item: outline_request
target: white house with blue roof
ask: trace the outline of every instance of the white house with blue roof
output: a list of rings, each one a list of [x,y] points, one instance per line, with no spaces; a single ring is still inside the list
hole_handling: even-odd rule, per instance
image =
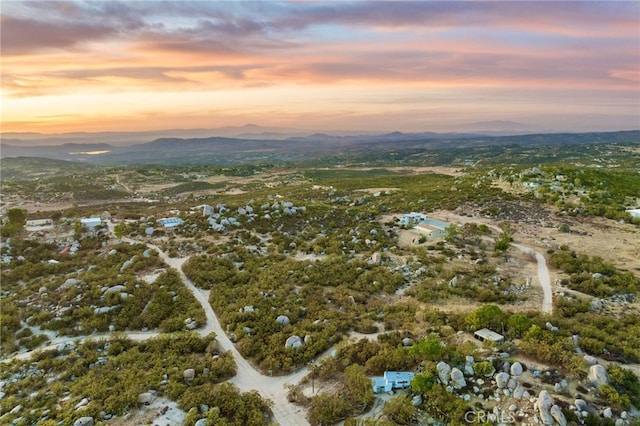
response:
[[[446,235],[446,230],[450,225],[449,223],[428,217],[427,215],[421,213],[412,212],[404,215],[400,219],[400,224],[407,226],[414,226],[414,229],[431,237],[441,237]]]

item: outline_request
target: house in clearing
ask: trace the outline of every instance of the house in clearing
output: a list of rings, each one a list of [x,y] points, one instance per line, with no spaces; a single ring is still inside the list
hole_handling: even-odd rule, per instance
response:
[[[407,372],[385,371],[383,377],[376,377],[372,378],[373,393],[377,393],[390,392],[395,389],[403,389],[409,387],[411,381],[416,374],[412,372]]]
[[[488,341],[496,343],[500,343],[504,342],[504,337],[500,334],[486,328],[475,331],[474,336],[481,341]]]
[[[424,234],[429,237],[441,237],[446,235],[446,230],[449,226],[449,223],[431,218],[421,213],[412,212],[404,215],[400,218],[400,225],[410,226],[413,225],[414,229]]]

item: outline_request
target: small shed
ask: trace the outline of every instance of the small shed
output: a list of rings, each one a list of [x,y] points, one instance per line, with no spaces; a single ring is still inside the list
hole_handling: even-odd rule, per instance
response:
[[[474,332],[474,336],[479,340],[482,341],[490,341],[496,343],[500,343],[504,342],[504,336],[498,333],[493,331],[486,328],[484,328]]]
[[[100,218],[96,217],[91,217],[89,218],[81,218],[80,220],[81,224],[89,229],[92,229],[100,225],[101,225],[102,221]]]
[[[176,217],[171,217],[173,218],[163,218],[158,220],[159,223],[165,228],[174,228],[180,225],[184,224],[184,220],[180,218]]]
[[[31,227],[41,227],[54,225],[52,219],[27,219],[26,224],[26,226]]]

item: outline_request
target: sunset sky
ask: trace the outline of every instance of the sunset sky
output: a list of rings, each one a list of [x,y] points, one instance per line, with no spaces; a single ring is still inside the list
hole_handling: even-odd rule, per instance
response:
[[[312,130],[451,131],[466,123],[499,120],[516,121],[544,131],[628,130],[640,128],[640,1],[566,2],[478,1],[464,2],[357,2],[105,1],[70,2],[3,0],[1,4],[2,132],[51,132],[236,127],[247,123]]]

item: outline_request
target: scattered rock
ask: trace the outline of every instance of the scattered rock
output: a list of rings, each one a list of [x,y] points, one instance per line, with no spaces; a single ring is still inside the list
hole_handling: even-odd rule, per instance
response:
[[[457,276],[455,276],[448,282],[449,287],[453,288],[457,287],[458,281],[458,280]]]
[[[451,370],[450,377],[453,385],[455,389],[460,389],[466,386],[466,381],[462,372],[462,371],[457,368],[454,368]]]
[[[89,416],[85,416],[78,419],[73,423],[73,426],[93,426],[94,424],[94,418]]]
[[[421,396],[419,395],[417,395],[412,398],[412,405],[417,407],[417,406],[421,405],[423,401]]]
[[[465,365],[464,370],[465,374],[470,375],[468,376],[473,376],[474,374],[473,366],[475,362],[473,356],[467,355],[465,361]]]
[[[69,278],[59,287],[59,290],[64,290],[68,289],[72,287],[78,286],[81,282],[80,280]]]
[[[277,317],[275,321],[279,324],[285,326],[290,324],[290,320],[287,316],[283,315],[281,315]]]
[[[152,402],[153,398],[153,395],[149,392],[145,392],[140,394],[138,399],[140,404],[148,405]]]
[[[558,327],[554,326],[549,322],[546,323],[546,328],[550,331],[558,331]]]
[[[559,425],[560,426],[567,426],[567,421],[565,416],[561,409],[558,405],[553,405],[550,410],[550,413],[553,418]]]
[[[524,388],[520,385],[518,385],[514,390],[512,396],[516,399],[521,399],[523,396],[524,392]]]
[[[613,415],[612,410],[610,407],[606,407],[603,411],[603,416],[608,419],[612,418]]]
[[[550,411],[553,405],[553,400],[547,390],[542,390],[539,395],[533,407],[537,410],[543,424],[547,425],[551,425],[554,423],[554,419],[551,414]]]
[[[451,371],[451,367],[446,363],[442,361],[436,365],[436,369],[441,382],[442,383],[446,385],[449,383],[449,379]]]
[[[185,381],[190,381],[194,379],[195,377],[195,370],[192,368],[188,368],[190,369],[185,369],[183,373],[183,377]]]
[[[301,337],[296,335],[292,336],[291,336],[287,339],[285,343],[285,347],[289,347],[298,348],[303,346],[303,341]]]
[[[587,401],[578,398],[578,399],[575,400],[573,404],[575,405],[578,411],[587,411]]]
[[[503,372],[499,372],[501,373],[496,374],[495,379],[497,385],[499,389],[503,389],[507,386],[509,379],[509,374]]]
[[[523,374],[523,368],[520,362],[516,362],[511,365],[510,370],[511,375],[517,377]]]
[[[606,371],[602,365],[597,364],[591,366],[589,370],[588,379],[597,389],[601,384],[608,384],[608,379]]]
[[[77,410],[88,405],[89,401],[87,397],[83,398],[74,406],[74,410]]]
[[[583,358],[583,359],[589,366],[593,366],[594,365],[597,363],[597,359],[594,357],[590,355],[585,355]]]

